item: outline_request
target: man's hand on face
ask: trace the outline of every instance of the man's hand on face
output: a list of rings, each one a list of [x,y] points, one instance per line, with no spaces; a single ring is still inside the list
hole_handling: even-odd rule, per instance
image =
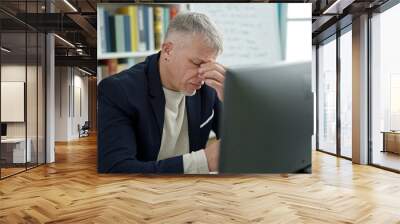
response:
[[[220,140],[217,140],[217,141],[207,146],[205,150],[204,149],[205,153],[207,159],[209,171],[212,172],[218,171],[219,163],[219,156]]]
[[[225,78],[226,70],[222,65],[214,61],[209,61],[209,62],[201,64],[199,70],[198,68],[199,76],[204,79],[205,84],[215,89],[220,100],[223,101],[224,83]]]

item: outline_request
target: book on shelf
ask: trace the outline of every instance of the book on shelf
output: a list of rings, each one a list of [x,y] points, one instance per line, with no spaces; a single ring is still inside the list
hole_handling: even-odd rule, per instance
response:
[[[148,24],[150,25],[148,25],[144,27],[145,31],[145,40],[147,40],[146,43],[146,49],[151,50],[155,49],[154,40],[154,27],[155,26],[149,24],[155,24],[154,23],[153,7],[145,6],[145,9],[143,14],[144,18],[144,24]]]
[[[127,16],[122,17],[124,18],[124,35],[125,51],[132,51],[131,40],[131,31],[130,18],[131,17]]]
[[[129,5],[117,9],[113,12],[103,7],[99,7],[99,28],[100,35],[101,53],[110,53],[114,52],[118,53],[125,52],[142,52],[159,50],[166,34],[169,23],[177,14],[179,10],[179,5]]]
[[[138,50],[141,51],[146,51],[146,40],[144,20],[144,6],[138,6],[138,41]]]
[[[170,20],[172,19],[178,14],[179,8],[177,5],[172,5],[170,8]]]
[[[138,32],[137,25],[137,6],[125,6],[127,7],[122,7],[117,10],[117,13],[123,14],[129,16],[130,34],[131,47],[131,51],[138,51],[138,42],[137,37],[138,39],[137,32]]]
[[[163,10],[164,10],[163,13],[163,33],[165,34],[167,33],[167,29],[169,24],[170,12],[170,8],[168,8],[164,7]]]
[[[105,24],[109,22],[107,21],[109,20],[105,21],[105,18],[108,18],[108,12],[103,8],[105,7],[99,7],[97,8],[97,12],[98,24],[97,22],[98,28],[97,26],[98,31],[101,36],[102,37],[99,37],[100,42],[98,47],[103,46],[102,51],[102,52],[106,52],[107,50],[107,45],[106,40],[109,38],[105,36],[108,34],[108,36],[110,32],[105,30],[105,27],[109,28],[109,26]]]
[[[115,17],[113,16],[109,16],[108,21],[109,19],[109,24],[108,22],[110,34],[110,39],[106,41],[106,42],[110,45],[106,48],[109,49],[109,52],[116,52],[116,39],[115,35],[116,31],[115,26]]]
[[[162,40],[163,40],[163,14],[164,12],[162,7],[158,6],[154,7],[154,29],[155,45],[155,49],[160,49]]]
[[[132,49],[127,49],[127,47],[125,41],[125,34],[127,33],[125,29],[125,18],[128,18],[129,20],[129,17],[122,15],[116,15],[114,16],[115,28],[115,36],[116,48],[116,52],[127,52],[131,50]]]

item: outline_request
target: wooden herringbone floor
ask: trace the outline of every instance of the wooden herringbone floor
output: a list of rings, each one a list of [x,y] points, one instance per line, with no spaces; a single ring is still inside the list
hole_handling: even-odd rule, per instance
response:
[[[66,144],[57,144],[56,163],[40,167],[7,179],[0,181],[0,223],[174,223],[374,223],[400,223],[400,175],[372,167],[355,165],[348,161],[318,152],[313,152],[313,175],[253,175],[217,176],[100,175],[96,173],[96,141],[91,137]]]

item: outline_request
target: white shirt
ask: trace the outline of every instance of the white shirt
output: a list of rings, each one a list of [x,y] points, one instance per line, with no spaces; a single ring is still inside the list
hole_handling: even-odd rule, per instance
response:
[[[165,106],[164,123],[160,150],[156,161],[177,156],[183,155],[184,174],[208,174],[209,170],[206,156],[205,155],[204,149],[189,153],[189,146],[188,125],[185,100],[185,94],[180,92],[176,92],[163,87],[166,102]]]

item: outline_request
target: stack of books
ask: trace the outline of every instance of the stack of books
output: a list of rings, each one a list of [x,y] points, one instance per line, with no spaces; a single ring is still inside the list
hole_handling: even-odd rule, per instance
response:
[[[179,10],[178,5],[152,6],[148,5],[130,5],[117,9],[114,14],[102,7],[98,7],[99,24],[99,38],[101,38],[101,53],[120,52],[138,52],[159,50],[160,48],[168,27],[169,21],[175,17]]]

